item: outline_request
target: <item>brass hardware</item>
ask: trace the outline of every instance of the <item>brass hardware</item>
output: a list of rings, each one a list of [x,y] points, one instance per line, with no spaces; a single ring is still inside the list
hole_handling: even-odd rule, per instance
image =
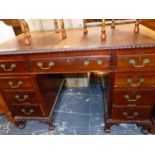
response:
[[[141,98],[141,95],[136,95],[135,99],[130,99],[129,95],[125,94],[127,95],[124,95],[124,98],[128,100],[126,101],[133,102],[134,102]]]
[[[7,69],[5,65],[6,64],[0,64],[0,67],[4,69],[2,70],[9,72],[9,71],[13,71],[14,68],[16,68],[16,64],[12,64],[11,63],[10,68]]]
[[[90,63],[90,61],[88,60],[86,60],[82,63],[86,66],[88,66]]]
[[[21,109],[21,113],[22,112],[26,115],[31,115],[34,111],[35,110],[31,109],[28,111],[24,110],[26,109]]]
[[[126,112],[121,113],[125,116],[126,116],[126,118],[130,119],[134,119],[135,117],[139,115],[139,113],[138,112],[134,112],[133,115],[129,116],[131,115],[127,115],[129,114]]]
[[[15,84],[14,86],[13,81],[9,81],[8,84],[8,86],[9,84],[11,88],[15,89],[20,87],[23,83],[22,81],[18,81],[16,86]]]
[[[139,67],[145,67],[146,64],[150,63],[150,59],[145,58],[144,60],[143,58],[143,62],[142,65],[136,65],[136,59],[132,58],[134,59],[129,59],[128,63],[134,65],[132,66],[136,68]]]
[[[43,67],[43,63],[42,62],[38,62],[37,65],[39,67],[41,68],[39,69],[46,70],[52,69],[50,68],[52,67],[56,64],[53,62],[49,62],[48,67]]]
[[[131,87],[137,87],[141,85],[143,82],[144,84],[145,79],[144,81],[144,78],[140,78],[138,83],[131,83],[133,82],[131,78],[129,78],[128,77],[127,82],[130,83]]]
[[[86,60],[82,63],[86,66],[88,66],[90,63],[90,61],[96,61],[97,66],[98,65],[102,65],[103,63],[103,61],[102,60],[90,59],[88,60]]]
[[[103,61],[101,60],[96,60],[96,62],[98,65],[102,65],[103,63]]]
[[[26,101],[29,97],[26,93],[23,97],[24,98],[20,98],[20,96],[18,95],[13,96],[15,97],[16,100],[17,98],[17,101],[22,102]]]

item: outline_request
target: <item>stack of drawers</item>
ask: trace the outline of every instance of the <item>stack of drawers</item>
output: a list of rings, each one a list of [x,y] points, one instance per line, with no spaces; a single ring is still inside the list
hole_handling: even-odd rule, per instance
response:
[[[134,54],[132,52],[131,56],[126,50],[126,55],[121,54],[117,54],[116,56],[116,60],[115,71],[113,75],[113,89],[111,105],[111,115],[110,119],[111,119],[108,123],[114,124],[121,123],[135,123],[139,125],[143,126],[143,132],[147,133],[150,128],[151,124],[151,116],[153,107],[155,103],[155,75],[152,68],[153,67],[155,66],[155,55],[150,53],[151,54],[146,54],[141,50],[137,51],[136,50]],[[108,132],[108,128],[107,126],[107,130]]]
[[[0,80],[0,85],[4,95],[6,98],[7,102],[11,108],[14,115],[15,116],[23,116],[27,117],[34,116],[42,116],[41,103],[40,103],[36,94],[35,87],[33,86],[33,82],[30,76],[10,76],[8,77],[1,77]]]
[[[63,84],[63,78],[61,77],[55,77],[51,75],[51,78],[47,75],[35,75],[30,74],[30,71],[28,65],[29,65],[27,61],[25,61],[24,57],[18,56],[13,57],[15,56],[10,57],[6,56],[7,57],[1,57],[0,62],[0,88],[3,95],[9,107],[9,108],[13,115],[15,120],[16,120],[18,127],[23,128],[25,125],[26,120],[38,120],[42,122],[50,124],[49,125],[49,129],[52,129],[52,121],[51,121],[53,114],[53,110],[60,91]]]

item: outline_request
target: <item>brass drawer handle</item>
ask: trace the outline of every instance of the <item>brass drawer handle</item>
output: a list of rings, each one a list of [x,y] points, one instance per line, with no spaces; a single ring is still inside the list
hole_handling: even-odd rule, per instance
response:
[[[130,119],[134,119],[135,117],[139,115],[139,113],[138,112],[134,112],[133,115],[128,115],[128,113],[126,112],[121,113],[125,116],[126,116],[126,118]]]
[[[22,102],[26,101],[29,97],[26,93],[23,97],[24,98],[20,98],[20,97],[21,96],[17,95],[14,96],[17,101]]]
[[[56,64],[53,62],[49,62],[48,67],[42,67],[44,66],[42,62],[38,62],[37,64],[38,68],[39,66],[41,70],[48,70],[52,68],[50,67],[52,67]]]
[[[16,64],[12,64],[11,63],[10,68],[6,68],[5,64],[0,64],[0,67],[5,71],[10,72],[8,71],[13,71],[14,68],[16,68]]]
[[[127,83],[130,83],[131,87],[137,87],[140,86],[143,82],[144,84],[145,79],[144,78],[140,78],[138,83],[133,83],[132,79],[130,78],[128,78],[127,81]]]
[[[82,63],[86,66],[88,66],[90,63],[90,61],[96,61],[97,66],[98,65],[102,65],[103,64],[103,60],[95,59],[88,59],[90,60],[86,60]]]
[[[128,100],[127,101],[131,102],[135,102],[140,99],[141,99],[141,95],[136,95],[135,99],[130,99],[129,95],[126,94],[125,96],[124,94],[124,98]]]
[[[132,65],[134,65],[132,66],[136,68],[141,67],[145,67],[146,64],[150,63],[150,59],[145,58],[144,60],[143,58],[143,62],[142,65],[136,65],[136,59],[129,59],[128,63]]]
[[[88,66],[90,63],[90,61],[88,60],[86,60],[82,63],[86,66]]]
[[[34,111],[35,110],[31,109],[28,111],[24,110],[26,109],[21,109],[21,112],[25,114],[26,115],[31,115]]]
[[[16,85],[14,85],[13,81],[8,81],[8,86],[9,84],[11,88],[15,89],[20,87],[23,83],[22,81],[18,81]]]

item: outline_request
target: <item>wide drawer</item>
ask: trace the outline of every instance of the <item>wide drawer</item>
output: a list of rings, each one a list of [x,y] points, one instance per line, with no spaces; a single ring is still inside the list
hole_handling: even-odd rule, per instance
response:
[[[150,106],[154,104],[155,102],[155,91],[151,90],[116,90],[115,88],[114,92],[114,96],[113,103],[116,105],[124,105],[133,106],[140,105],[138,106],[143,105],[150,105]]]
[[[117,120],[126,121],[130,121],[131,119],[131,121],[135,120],[136,121],[141,120],[145,120],[150,119],[151,115],[151,108],[149,107],[144,107],[146,108],[140,107],[136,107],[132,108],[127,106],[125,108],[125,106],[123,107],[113,107],[112,112],[112,119]]]
[[[23,73],[28,71],[26,63],[24,60],[25,59],[19,58],[12,59],[14,58],[12,57],[11,57],[7,59],[5,58],[0,58],[0,73],[19,73],[17,72],[21,73],[21,72]]]
[[[13,115],[16,116],[22,116],[33,117],[37,117],[42,116],[41,108],[38,106],[13,106]]]
[[[134,54],[130,55],[117,55],[116,67],[119,68],[141,68],[154,67],[155,65],[155,54]]]
[[[9,100],[10,104],[15,105],[35,105],[39,104],[39,100],[38,102],[36,95],[34,91],[6,91],[5,94],[7,96],[7,100]]]
[[[150,87],[155,87],[155,74],[144,72],[146,73],[129,72],[131,73],[116,73],[115,76],[115,80],[114,87],[126,87],[135,88]]]
[[[0,77],[0,87],[3,89],[12,89],[10,90],[18,89],[29,88],[33,88],[32,81],[30,77],[26,76],[13,76],[9,77]]]
[[[106,55],[102,56],[81,56],[69,57],[65,57],[47,58],[34,58],[36,59],[31,58],[30,60],[32,71],[37,72],[46,72],[59,71],[63,71],[65,68],[65,71],[69,71],[73,69],[82,68],[101,68],[107,68],[109,67],[110,59],[110,55]]]

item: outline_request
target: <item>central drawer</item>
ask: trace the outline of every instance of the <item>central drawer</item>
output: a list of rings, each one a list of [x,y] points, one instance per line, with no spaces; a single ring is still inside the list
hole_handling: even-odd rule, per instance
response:
[[[54,71],[61,70],[69,71],[73,69],[83,68],[84,69],[91,68],[95,69],[102,68],[107,68],[109,67],[110,59],[110,55],[106,55],[102,56],[80,56],[68,57],[64,57],[46,58],[34,58],[36,59],[30,58],[30,60],[32,71],[37,72],[50,72]]]

